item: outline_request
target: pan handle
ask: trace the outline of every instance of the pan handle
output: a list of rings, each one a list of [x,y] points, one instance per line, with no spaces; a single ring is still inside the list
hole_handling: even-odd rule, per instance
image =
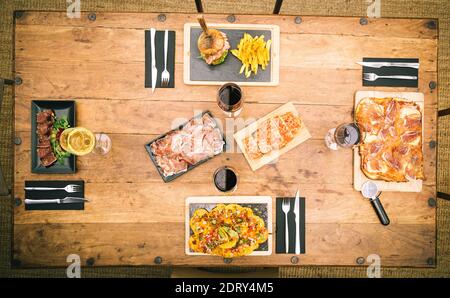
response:
[[[371,200],[371,203],[377,214],[382,224],[386,226],[387,225],[389,225],[390,221],[380,201],[378,196]]]

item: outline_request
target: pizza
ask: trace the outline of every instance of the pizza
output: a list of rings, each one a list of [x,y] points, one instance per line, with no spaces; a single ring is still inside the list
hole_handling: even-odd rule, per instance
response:
[[[197,209],[192,216],[189,223],[192,232],[189,241],[189,246],[192,251],[202,253],[220,256],[227,258],[249,255],[268,239],[268,232],[262,218],[254,214],[252,209],[247,207],[243,207],[237,204],[219,204],[210,211],[203,209]]]
[[[399,98],[364,98],[358,104],[355,111],[355,117],[362,134],[362,142],[359,148],[359,152],[361,159],[361,170],[368,178],[376,180],[382,180],[390,182],[405,182],[420,179],[425,179],[423,171],[422,132],[422,115],[421,108],[414,102]]]
[[[294,139],[302,127],[302,120],[291,112],[288,112],[281,115],[273,116],[262,123],[254,133],[243,139],[243,143],[244,149],[249,157],[254,160],[259,159],[275,150],[279,150],[285,147],[288,143]]]

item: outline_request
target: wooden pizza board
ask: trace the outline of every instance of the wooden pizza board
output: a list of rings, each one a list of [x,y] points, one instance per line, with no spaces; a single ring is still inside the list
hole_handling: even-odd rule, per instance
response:
[[[183,75],[185,84],[194,85],[221,85],[225,83],[232,82],[236,83],[242,86],[274,86],[279,84],[279,70],[280,66],[279,62],[280,42],[280,31],[279,26],[266,24],[208,24],[209,28],[236,30],[241,31],[242,34],[249,30],[261,30],[270,31],[272,43],[270,49],[270,62],[265,71],[270,71],[270,81],[256,81],[245,79],[244,75],[239,73],[241,63],[236,67],[235,74],[234,79],[214,80],[191,80],[191,28],[200,28],[199,23],[186,23],[184,26],[184,48],[183,52],[184,66]],[[235,48],[234,42],[237,44],[238,40],[230,40],[231,49],[230,50]],[[228,56],[223,64],[227,64],[227,59],[234,59],[234,56],[229,52]],[[220,68],[225,66],[219,65],[217,66],[211,66],[211,68]],[[263,71],[260,67],[258,73]]]
[[[251,159],[245,150],[243,143],[243,139],[253,133],[257,130],[261,123],[274,116],[283,114],[287,112],[292,112],[296,116],[300,115],[292,102],[288,102],[265,116],[252,123],[246,127],[239,131],[234,134],[234,137],[241,151],[244,155],[252,170],[254,171],[267,164],[276,160],[283,154],[309,139],[311,136],[302,119],[302,127],[297,135],[284,147],[279,150],[274,150],[257,160]]]
[[[376,183],[380,191],[416,192],[421,192],[422,188],[422,180],[414,180],[406,182],[388,182],[381,180],[372,180],[365,176],[361,169],[361,158],[359,154],[359,148],[357,147],[353,149],[354,163],[354,171],[353,175],[354,189],[360,191],[363,183],[370,180]],[[425,109],[424,111],[424,97],[423,93],[413,92],[392,92],[370,91],[358,91],[355,95],[355,111],[359,102],[363,99],[368,97],[383,98],[403,98],[415,102],[420,108],[422,115],[422,148],[423,146],[424,118]]]
[[[202,253],[192,252],[189,247],[190,229],[189,223],[190,219],[190,208],[192,204],[209,204],[216,205],[221,203],[224,204],[262,204],[268,206],[263,219],[265,221],[268,232],[267,246],[267,250],[261,251],[254,251],[248,256],[264,256],[272,254],[272,198],[269,196],[199,196],[197,197],[187,197],[185,203],[185,251],[186,255],[206,255]]]

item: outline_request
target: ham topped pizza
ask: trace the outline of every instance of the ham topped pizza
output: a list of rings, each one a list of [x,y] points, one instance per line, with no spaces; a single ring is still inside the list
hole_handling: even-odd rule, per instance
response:
[[[359,148],[359,153],[361,157],[361,170],[368,178],[376,180],[382,180],[390,182],[405,182],[418,179],[424,179],[423,166],[422,141],[422,113],[420,107],[415,103],[404,99],[396,98],[364,98],[358,104],[355,111],[355,115],[356,121],[361,130],[362,136],[362,143]]]

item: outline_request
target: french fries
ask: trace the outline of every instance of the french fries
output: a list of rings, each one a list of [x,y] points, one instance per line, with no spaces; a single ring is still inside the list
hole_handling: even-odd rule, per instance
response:
[[[256,75],[258,71],[259,66],[261,66],[262,70],[265,70],[270,60],[270,52],[271,40],[264,41],[264,35],[252,37],[249,33],[244,33],[244,35],[237,46],[237,48],[230,51],[235,56],[242,62],[242,66],[239,73],[241,74],[244,72],[246,78],[250,77],[252,72]]]

